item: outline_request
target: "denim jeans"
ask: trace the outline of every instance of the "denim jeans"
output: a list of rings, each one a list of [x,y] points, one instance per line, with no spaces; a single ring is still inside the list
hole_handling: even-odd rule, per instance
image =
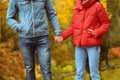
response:
[[[43,37],[30,38],[26,38],[20,37],[20,48],[22,52],[22,55],[24,60],[26,71],[26,79],[29,80],[36,80],[35,73],[35,50],[37,53],[38,57],[41,70],[43,76],[43,80],[52,80],[51,69],[50,71],[51,62],[50,64],[51,60],[50,47],[50,43],[48,37],[49,36],[41,36]]]
[[[88,57],[89,67],[90,71],[90,75],[92,80],[100,80],[99,69],[99,65],[100,51],[100,46],[95,46],[91,47],[75,47],[75,54],[76,68],[76,75],[75,80],[84,80],[85,65],[86,63],[87,55]]]

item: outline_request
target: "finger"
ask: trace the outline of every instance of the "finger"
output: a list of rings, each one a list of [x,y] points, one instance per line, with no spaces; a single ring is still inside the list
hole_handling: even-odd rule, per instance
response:
[[[88,29],[88,31],[92,32],[93,30],[92,29]]]
[[[55,37],[55,42],[57,42],[57,39]]]

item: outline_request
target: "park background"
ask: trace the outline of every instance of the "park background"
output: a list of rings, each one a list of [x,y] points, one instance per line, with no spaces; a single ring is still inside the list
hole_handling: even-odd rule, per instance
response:
[[[100,60],[100,70],[101,80],[120,80],[120,0],[100,0],[108,14],[110,19],[111,19],[111,25],[109,31],[104,37],[104,44],[100,47],[102,48]],[[9,0],[0,0],[0,80],[25,80],[25,69],[23,63],[23,61],[20,50],[19,49],[19,39],[18,34],[11,29],[6,23],[5,16],[6,18],[6,12]],[[74,80],[75,73],[74,48],[74,47],[72,43],[72,37],[69,38],[65,41],[64,41],[62,45],[57,44],[54,39],[54,34],[49,24],[50,29],[49,27],[50,34],[49,36],[51,44],[52,62],[51,60],[52,65],[51,69],[52,69],[53,76],[53,80]],[[52,0],[54,6],[57,13],[57,16],[59,20],[61,27],[62,30],[64,31],[70,24],[73,13],[74,3],[75,5],[75,0]],[[36,56],[36,74],[37,80],[42,80],[42,78],[39,66],[37,59],[37,54]],[[90,80],[89,73],[88,64],[86,64],[85,80]]]

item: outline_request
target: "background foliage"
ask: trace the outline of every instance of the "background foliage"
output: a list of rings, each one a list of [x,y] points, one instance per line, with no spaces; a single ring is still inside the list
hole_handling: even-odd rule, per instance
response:
[[[8,5],[9,0],[1,0],[0,3],[0,80],[24,80],[25,78],[25,70],[23,64],[23,60],[21,54],[21,53],[19,50],[19,43],[18,34],[11,29],[10,26],[7,25],[5,20],[7,7]],[[100,47],[102,48],[101,57],[100,69],[101,73],[101,80],[119,80],[120,72],[120,46],[120,21],[120,0],[101,0],[101,1],[111,20],[111,27],[109,31],[104,37],[104,44]],[[50,23],[49,25],[50,33],[49,37],[51,42],[51,47],[52,59],[51,64],[52,62],[52,67],[51,67],[53,74],[53,80],[74,80],[75,70],[74,51],[74,47],[72,43],[72,37],[71,37],[64,41],[62,45],[57,44],[54,40],[54,35],[53,31],[50,26]],[[62,30],[64,31],[70,24],[73,13],[73,9],[75,2],[75,0],[52,0],[54,6],[57,13],[57,16],[59,20],[61,27]],[[42,78],[39,66],[36,60],[36,76],[38,80],[41,80]],[[85,74],[85,78],[86,80],[90,80],[88,72],[86,72]],[[87,69],[86,70],[88,71],[88,67],[86,64]],[[37,56],[36,59],[37,61]]]

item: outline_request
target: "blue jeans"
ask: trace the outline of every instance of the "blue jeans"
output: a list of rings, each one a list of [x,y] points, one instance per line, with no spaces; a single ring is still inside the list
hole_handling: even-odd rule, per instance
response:
[[[87,55],[88,57],[89,67],[90,71],[90,75],[92,80],[100,80],[99,69],[99,65],[100,51],[100,46],[95,46],[91,47],[75,47],[75,54],[76,68],[76,75],[75,80],[84,80],[85,65],[86,63]]]
[[[26,71],[26,79],[29,80],[36,80],[35,73],[35,50],[37,53],[38,57],[41,70],[43,76],[43,80],[52,80],[51,69],[50,71],[51,62],[50,64],[51,60],[50,47],[50,43],[48,37],[49,36],[41,36],[43,37],[29,38],[21,38],[20,36],[20,48],[22,52],[22,55],[24,60]]]

